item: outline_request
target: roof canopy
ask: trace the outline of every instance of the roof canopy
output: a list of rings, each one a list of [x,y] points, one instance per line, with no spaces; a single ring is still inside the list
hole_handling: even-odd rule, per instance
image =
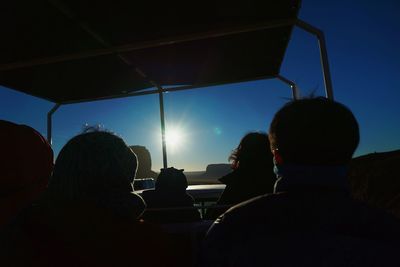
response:
[[[156,84],[163,86],[170,85],[190,85],[199,86],[228,83],[272,77],[278,75],[285,52],[300,5],[300,0],[203,1],[137,1],[125,0],[121,1],[41,0],[30,1],[20,0],[12,0],[1,4],[0,15],[0,30],[2,39],[0,45],[0,85],[59,103],[89,99],[101,98],[130,93],[152,87]]]

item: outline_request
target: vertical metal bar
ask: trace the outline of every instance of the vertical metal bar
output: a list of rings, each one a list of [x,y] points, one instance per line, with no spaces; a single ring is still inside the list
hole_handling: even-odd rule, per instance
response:
[[[161,129],[162,145],[163,165],[164,169],[168,168],[167,155],[166,139],[165,132],[165,118],[164,105],[164,101],[163,94],[165,90],[163,89],[161,85],[150,79],[147,76],[142,70],[136,67],[135,71],[152,85],[157,88],[157,89],[159,96],[160,116]],[[129,64],[131,63],[127,62],[125,62]]]
[[[52,118],[51,114],[48,113],[47,116],[47,140],[50,145],[52,145]]]
[[[297,87],[295,83],[294,82],[279,74],[279,75],[276,76],[276,78],[290,86],[290,87],[292,91],[292,96],[293,100],[298,100],[300,97],[300,95]]]
[[[321,62],[324,81],[325,87],[326,97],[333,100],[334,99],[332,82],[331,77],[328,58],[327,50],[326,46],[326,42],[324,34],[321,30],[299,19],[296,21],[296,25],[302,29],[316,36],[318,40],[319,45]]]
[[[297,88],[296,84],[294,84],[291,86],[289,87],[292,88],[292,94],[293,100],[298,100],[300,98],[299,94],[299,90]]]
[[[159,96],[160,114],[161,129],[162,141],[162,145],[163,161],[163,165],[164,169],[168,168],[167,157],[166,139],[165,132],[165,121],[164,106],[164,102],[163,93],[160,89]]]
[[[52,116],[57,110],[61,105],[57,103],[58,104],[55,104],[53,108],[47,113],[47,140],[51,146],[52,144]]]
[[[320,36],[318,37],[321,57],[321,61],[323,70],[324,79],[326,91],[326,95],[328,99],[330,99],[334,100],[333,90],[332,86],[332,82],[331,78],[327,51],[325,38],[323,33],[321,32]]]

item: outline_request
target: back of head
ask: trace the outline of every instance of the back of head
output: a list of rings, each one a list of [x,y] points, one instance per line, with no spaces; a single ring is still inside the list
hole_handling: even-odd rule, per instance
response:
[[[272,170],[272,163],[273,165],[272,155],[270,151],[270,144],[268,138],[268,134],[256,132],[252,132],[245,135],[240,142],[237,148],[234,150],[229,159],[232,161],[232,166],[234,169],[241,168],[250,169],[262,167],[267,169]]]
[[[137,160],[135,155],[120,137],[108,132],[95,131],[81,134],[72,138],[62,149],[59,154],[56,161],[53,174],[49,184],[47,197],[53,201],[56,200],[78,202],[82,200],[89,200],[106,205],[125,205],[129,199],[133,190],[132,185],[137,166]]]
[[[17,214],[20,210],[33,202],[46,188],[53,166],[53,152],[47,141],[35,130],[29,126],[19,125],[6,121],[0,120],[0,145],[1,149],[0,154],[0,193],[1,197],[0,206],[1,214],[0,221],[0,225]]]
[[[157,179],[155,187],[156,191],[166,193],[185,193],[188,186],[187,180],[185,174],[184,176],[183,170],[179,170],[172,167],[165,169],[161,169],[161,171]]]
[[[269,135],[272,150],[277,152],[282,159],[283,163],[318,165],[337,165],[348,164],[359,142],[359,129],[357,121],[351,111],[346,107],[340,103],[324,98],[320,97],[318,98],[310,98],[293,101],[287,104],[276,113],[271,123]]]

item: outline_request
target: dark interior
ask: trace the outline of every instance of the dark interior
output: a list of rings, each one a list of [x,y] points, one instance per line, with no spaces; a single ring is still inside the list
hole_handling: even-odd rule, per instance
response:
[[[62,2],[58,0],[40,0],[32,1],[14,0],[2,2],[0,10],[0,29],[2,40],[0,46],[0,85],[59,103],[81,100],[95,99],[130,93],[152,87],[152,81],[162,86],[179,85],[201,86],[275,77],[279,72],[290,37],[293,25],[286,22],[296,20],[301,0],[258,0],[235,2],[229,1],[209,1],[187,2],[183,4],[179,1],[113,1],[99,2],[72,0]],[[117,53],[104,53],[99,56],[87,55],[93,52],[113,48],[122,48],[127,46],[141,48]],[[268,28],[264,26],[278,22],[287,23],[278,27]],[[210,38],[202,38],[211,33],[219,33]],[[218,34],[226,31],[237,33],[226,35]],[[186,41],[180,42],[183,37]],[[244,30],[254,28],[250,31]]]

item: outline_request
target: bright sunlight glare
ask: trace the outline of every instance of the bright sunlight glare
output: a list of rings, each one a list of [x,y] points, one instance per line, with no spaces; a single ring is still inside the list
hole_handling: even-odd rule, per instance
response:
[[[186,140],[185,139],[185,135],[183,130],[178,128],[171,128],[173,129],[168,129],[166,132],[165,137],[167,148],[168,149],[172,151],[175,151],[181,148],[184,144]]]

